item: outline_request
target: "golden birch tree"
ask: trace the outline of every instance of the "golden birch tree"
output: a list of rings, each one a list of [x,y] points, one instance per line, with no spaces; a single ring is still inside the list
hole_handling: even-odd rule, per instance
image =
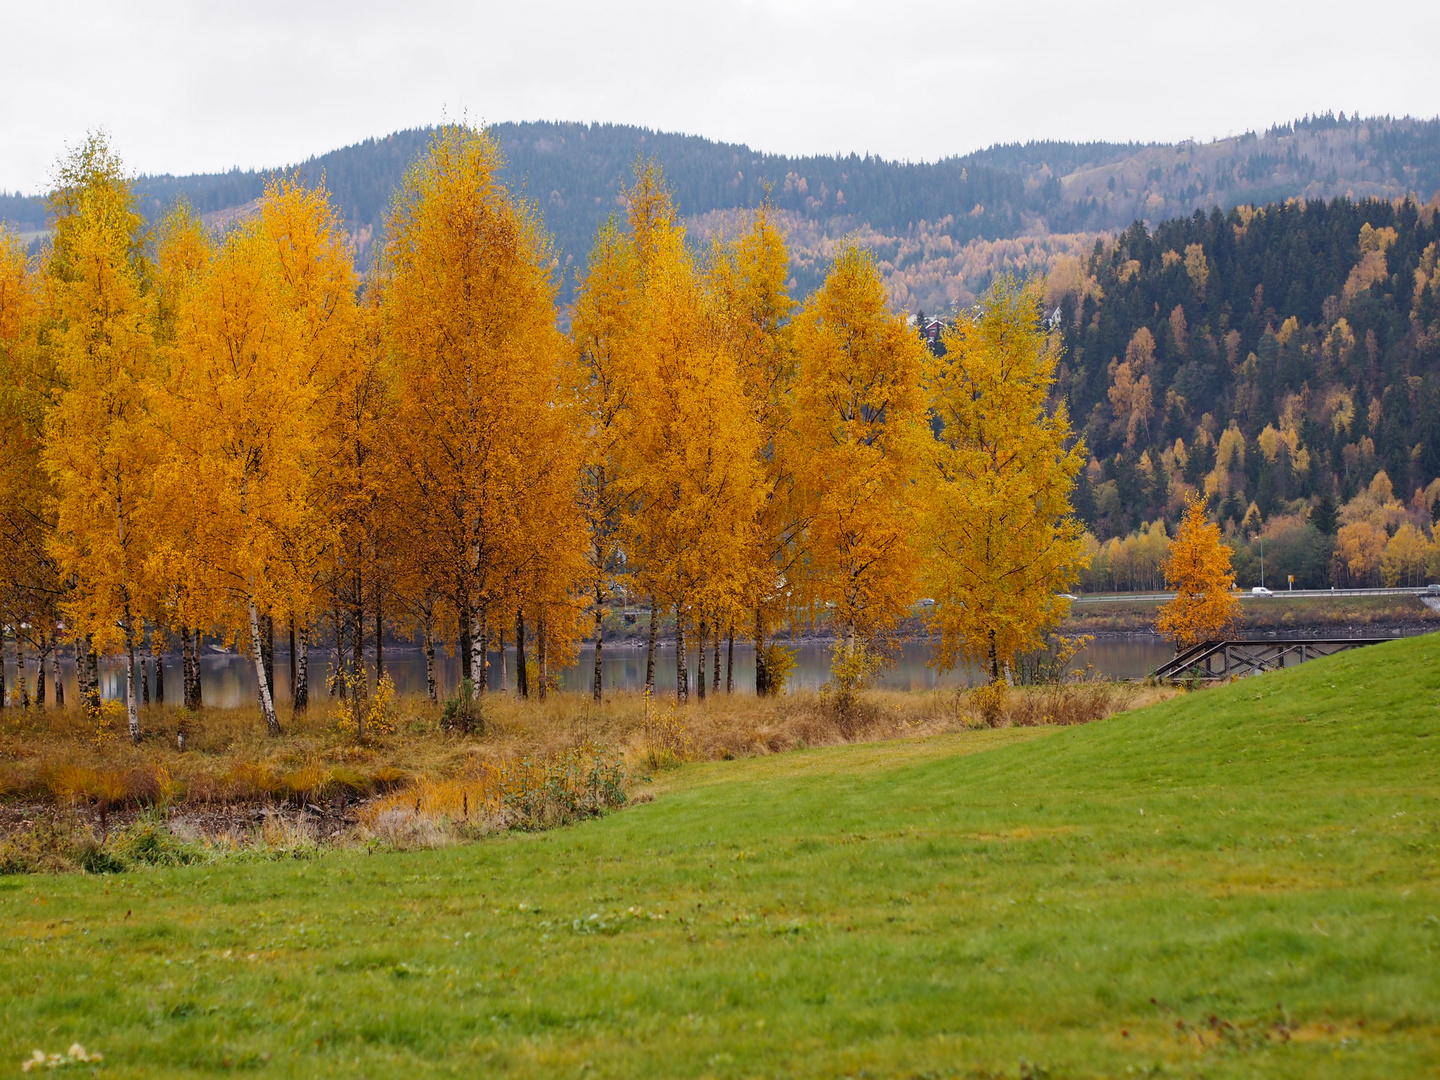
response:
[[[922,343],[901,318],[888,311],[885,287],[871,254],[852,242],[841,248],[822,288],[808,299],[796,320],[795,341],[798,369],[787,452],[793,456],[797,497],[803,509],[803,556],[795,568],[799,598],[814,611],[827,610],[848,656],[858,635],[863,643],[894,628],[917,597],[916,474],[928,435],[922,381],[927,357]]]
[[[639,257],[631,236],[612,218],[600,230],[578,290],[571,325],[571,389],[587,428],[580,498],[588,530],[587,560],[588,564],[587,598],[591,606],[595,647],[592,695],[597,702],[602,699],[603,623],[624,564],[620,532],[623,515],[636,494],[638,458],[630,449],[636,434],[636,386],[643,382],[649,358],[645,300]]]
[[[788,293],[789,259],[785,238],[768,204],[760,206],[737,236],[714,242],[705,280],[717,344],[734,359],[746,404],[756,425],[760,495],[743,562],[748,572],[740,605],[725,613],[733,664],[734,624],[747,614],[751,617],[757,659],[756,692],[764,696],[771,688],[765,663],[767,632],[786,607],[785,584],[794,575],[793,563],[800,549],[795,541],[802,524],[794,484],[795,463],[785,450],[796,370],[793,333],[789,319],[795,305]]]
[[[1204,496],[1197,494],[1190,499],[1163,566],[1167,588],[1176,591],[1175,599],[1160,609],[1156,624],[1158,632],[1175,643],[1177,653],[1201,642],[1221,637],[1232,626],[1238,612],[1238,601],[1233,591],[1235,576],[1231,566],[1231,549],[1222,543],[1219,526],[1206,520]]]
[[[54,325],[49,333],[58,388],[46,419],[45,464],[55,490],[57,522],[49,548],[62,574],[76,582],[64,605],[72,633],[103,651],[125,651],[129,735],[140,738],[134,665],[140,615],[156,606],[159,587],[149,565],[157,528],[152,513],[158,448],[149,414],[156,364],[152,269],[142,252],[147,235],[123,167],[102,135],[93,135],[60,165],[57,190],[51,199],[55,237],[47,271],[48,301]]]
[[[16,638],[18,678],[26,680],[20,649],[27,639],[36,652],[37,672],[36,701],[44,704],[46,656],[54,661],[56,702],[63,703],[63,685],[59,680],[57,621],[63,592],[55,561],[48,546],[55,525],[50,480],[41,464],[45,407],[53,384],[53,374],[39,340],[42,321],[42,288],[17,236],[0,226],[0,448],[0,608],[0,627],[9,627]],[[5,701],[4,673],[0,669],[0,708]],[[3,650],[3,636],[0,632],[0,654]]]
[[[189,500],[187,530],[195,539],[194,572],[206,578],[201,592],[215,603],[208,621],[245,641],[256,671],[262,715],[271,735],[280,731],[262,645],[262,618],[274,612],[309,612],[311,581],[296,569],[312,564],[315,552],[331,542],[314,497],[320,439],[316,403],[321,384],[317,376],[340,352],[352,330],[355,282],[349,242],[324,193],[285,180],[269,186],[257,216],[225,236],[176,331],[177,347],[183,356],[165,413],[167,439],[177,450],[168,457],[166,481],[174,490],[198,474],[206,479]]]
[[[685,233],[657,168],[642,168],[634,188],[626,193],[632,234],[642,268],[648,355],[637,384],[635,437],[627,448],[639,481],[622,534],[637,579],[646,593],[677,611],[677,699],[689,699],[688,632],[698,630],[702,655],[717,614],[735,612],[743,601],[748,574],[745,560],[760,498],[759,427],[746,399],[737,355],[715,331],[719,321],[703,283],[703,271],[685,245]]]
[[[557,409],[564,343],[557,329],[552,249],[533,207],[512,198],[499,179],[500,151],[489,134],[453,125],[437,132],[428,150],[407,174],[392,211],[383,282],[382,317],[394,364],[396,493],[404,514],[426,541],[407,556],[424,559],[453,598],[470,655],[465,669],[477,686],[485,686],[489,634],[512,619],[525,591],[524,573],[543,555],[565,560],[583,544],[576,494],[580,459],[574,410]]]
[[[966,660],[983,663],[993,681],[998,681],[1018,653],[1034,649],[1069,608],[1062,594],[1076,579],[1085,561],[1082,523],[1073,515],[1070,499],[1075,478],[1086,461],[1084,446],[1074,437],[1065,405],[1047,406],[1058,360],[1058,347],[1041,323],[1039,291],[1002,276],[973,310],[963,316],[941,337],[947,352],[935,363],[929,384],[931,408],[941,428],[927,455],[929,497],[924,520],[924,585],[935,601],[931,619],[940,636],[935,663],[944,670]]]

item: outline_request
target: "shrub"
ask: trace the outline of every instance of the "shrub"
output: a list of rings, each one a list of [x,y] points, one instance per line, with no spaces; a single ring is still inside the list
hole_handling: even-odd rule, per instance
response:
[[[879,719],[879,710],[871,703],[863,700],[862,693],[872,685],[884,662],[883,656],[863,642],[852,642],[847,646],[837,640],[832,654],[831,679],[821,688],[821,708],[826,717],[837,727],[842,737],[848,740],[874,724]]]
[[[1009,697],[1009,687],[1003,681],[995,681],[974,689],[968,693],[968,715],[966,719],[975,724],[996,728],[1001,726],[1006,717]]]
[[[1020,726],[1056,725],[1063,726],[1087,723],[1104,718],[1116,711],[1121,695],[1113,683],[1097,682],[1054,684],[1033,689],[1016,696],[1008,711],[1011,723]]]
[[[395,734],[396,722],[393,704],[395,693],[394,682],[386,672],[379,680],[373,695],[366,698],[362,679],[345,679],[352,691],[336,704],[336,728],[340,733],[352,736],[361,743],[377,737]]]
[[[201,861],[207,856],[204,849],[197,845],[184,842],[174,835],[159,814],[148,814],[114,835],[107,845],[114,860],[119,862],[122,869],[128,866],[172,866],[187,865]]]
[[[474,682],[470,679],[462,679],[457,696],[446,701],[442,712],[441,723],[442,728],[464,734],[482,734],[485,729],[485,720],[479,697],[476,691]]]
[[[272,772],[268,766],[261,762],[242,762],[233,765],[226,775],[236,796],[245,800],[267,800],[283,789],[283,780]]]
[[[763,646],[761,653],[765,675],[764,693],[768,696],[777,696],[783,693],[786,685],[797,663],[796,652],[787,648],[772,640]]]
[[[443,780],[421,778],[369,805],[361,817],[367,827],[382,841],[421,845],[423,829],[402,824],[402,818],[427,821],[462,831],[504,829],[539,830],[598,815],[626,803],[626,775],[622,762],[586,745],[561,752],[498,765],[471,759],[461,775]]]
[[[85,864],[88,854],[99,849],[101,845],[88,826],[78,824],[67,814],[51,814],[42,816],[0,841],[0,874],[72,872],[79,869],[89,869]]]
[[[652,770],[673,767],[693,756],[693,744],[683,719],[677,712],[674,703],[670,703],[665,713],[661,714],[654,705],[651,695],[647,691],[644,704],[645,710],[640,729],[640,735],[644,748],[642,758]]]
[[[1077,674],[1073,669],[1074,660],[1078,653],[1094,639],[1091,635],[1083,635],[1072,637],[1049,633],[1040,648],[1031,652],[1018,655],[1012,668],[1015,684],[1022,686],[1044,685],[1061,683]]]
[[[543,829],[603,814],[608,809],[624,805],[626,798],[624,791],[625,772],[619,759],[607,761],[601,753],[580,748],[536,760],[526,758],[516,765],[502,766],[499,772],[499,800],[506,824],[513,828],[529,831]]]

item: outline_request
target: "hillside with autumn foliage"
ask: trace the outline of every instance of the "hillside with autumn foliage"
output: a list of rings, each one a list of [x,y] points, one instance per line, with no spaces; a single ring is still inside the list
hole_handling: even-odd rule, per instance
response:
[[[794,156],[626,125],[547,122],[503,123],[489,128],[505,154],[502,176],[540,210],[555,242],[562,300],[569,300],[599,227],[618,208],[617,194],[642,156],[662,164],[691,232],[703,235],[713,223],[770,199],[791,237],[792,289],[803,296],[818,287],[840,241],[854,233],[878,255],[895,308],[933,312],[974,302],[997,272],[1046,270],[1055,257],[1088,249],[1097,235],[1114,235],[1139,220],[1151,227],[1179,215],[1289,199],[1394,198],[1414,193],[1423,204],[1440,192],[1440,120],[1324,114],[1208,142],[1116,143],[1047,141],[1004,145],[932,161],[900,162],[859,154]],[[364,268],[383,240],[386,213],[406,167],[429,142],[430,129],[411,129],[325,153],[288,167],[307,184],[325,183]],[[235,170],[219,174],[141,176],[136,186],[142,212],[154,222],[182,195],[212,226],[252,213],[276,169]],[[0,218],[23,236],[37,237],[47,226],[43,197],[0,194]]]
[[[1158,550],[1191,493],[1199,489],[1236,544],[1241,580],[1257,579],[1261,539],[1269,540],[1270,570],[1307,585],[1419,582],[1436,571],[1431,533],[1440,501],[1440,229],[1433,203],[1342,199],[1210,212],[1166,222],[1152,231],[1137,223],[1111,243],[1099,242],[1085,258],[1059,260],[1048,281],[1054,321],[1067,346],[1062,382],[1092,457],[1077,489],[1077,508],[1098,542],[1129,536],[1136,553]],[[1089,573],[1091,588],[1153,579],[1157,555],[1123,554],[1114,540]]]

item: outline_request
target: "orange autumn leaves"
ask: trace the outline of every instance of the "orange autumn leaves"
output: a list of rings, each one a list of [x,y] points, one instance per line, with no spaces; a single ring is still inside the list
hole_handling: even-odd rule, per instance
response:
[[[1176,592],[1175,598],[1162,609],[1157,619],[1157,630],[1176,644],[1177,652],[1204,641],[1222,636],[1235,620],[1238,604],[1233,588],[1235,575],[1231,567],[1231,549],[1222,543],[1219,526],[1206,520],[1204,498],[1195,495],[1190,501],[1164,564],[1166,586]]]
[[[625,212],[601,229],[564,334],[559,327],[554,253],[537,211],[499,181],[500,151],[485,133],[456,126],[440,130],[397,192],[381,259],[363,278],[326,192],[274,182],[253,217],[216,236],[181,207],[148,238],[119,162],[95,139],[62,176],[55,247],[39,279],[4,264],[0,326],[49,323],[49,332],[4,331],[55,368],[45,382],[36,479],[53,509],[48,540],[68,633],[103,651],[133,650],[142,635],[205,629],[242,644],[256,665],[266,726],[280,725],[260,648],[265,620],[281,618],[304,634],[346,604],[433,639],[460,638],[481,682],[490,645],[506,628],[525,629],[552,664],[568,663],[582,634],[600,639],[605,612],[624,602],[670,610],[682,638],[766,637],[784,623],[826,622],[849,643],[890,635],[924,592],[932,597],[940,667],[978,659],[996,676],[1061,617],[1082,551],[1068,496],[1083,453],[1052,393],[1058,351],[1033,290],[1004,279],[945,335],[946,354],[933,357],[902,315],[891,313],[874,259],[855,244],[844,245],[822,288],[798,306],[787,293],[788,251],[768,207],[756,210],[735,234],[692,244],[657,168],[643,165],[624,197]]]

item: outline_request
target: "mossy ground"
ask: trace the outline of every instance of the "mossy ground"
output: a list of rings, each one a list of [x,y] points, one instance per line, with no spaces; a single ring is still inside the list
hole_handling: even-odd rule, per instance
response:
[[[681,766],[658,777],[655,801],[576,827],[409,854],[336,851],[306,860],[149,870],[123,875],[14,876],[0,882],[0,1065],[79,1042],[106,1055],[100,1071],[111,1076],[206,1075],[240,1069],[273,1076],[1230,1076],[1389,1077],[1431,1075],[1440,1065],[1440,639],[1427,636],[1353,652],[1077,727],[969,732]]]

